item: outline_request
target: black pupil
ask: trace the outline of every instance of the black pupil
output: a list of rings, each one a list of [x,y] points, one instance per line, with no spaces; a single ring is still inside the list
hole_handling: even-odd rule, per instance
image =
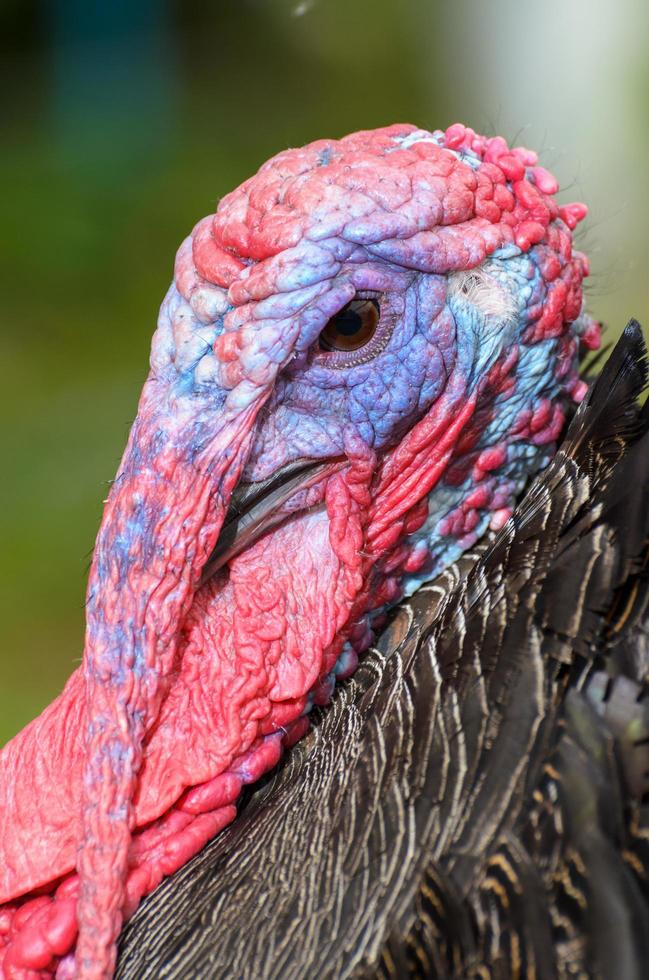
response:
[[[336,327],[339,333],[345,336],[352,336],[358,332],[363,326],[363,319],[352,307],[347,307],[335,317],[335,321]]]
[[[379,307],[376,301],[357,297],[330,319],[320,335],[319,345],[322,350],[331,351],[354,351],[365,345],[372,337],[378,324],[379,314]]]

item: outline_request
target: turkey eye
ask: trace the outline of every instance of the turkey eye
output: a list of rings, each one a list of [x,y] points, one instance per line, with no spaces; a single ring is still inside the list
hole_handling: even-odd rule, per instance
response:
[[[350,302],[332,318],[328,322],[320,335],[319,342],[321,350],[330,351],[354,351],[364,346],[373,336],[378,326],[380,315],[379,304],[373,299],[355,299]]]

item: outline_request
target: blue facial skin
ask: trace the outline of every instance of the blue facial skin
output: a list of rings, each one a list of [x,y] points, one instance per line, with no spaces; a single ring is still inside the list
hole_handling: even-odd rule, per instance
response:
[[[471,272],[447,276],[408,272],[386,265],[374,276],[375,294],[381,307],[381,325],[388,335],[377,353],[360,364],[313,348],[295,357],[279,376],[273,392],[260,416],[244,479],[261,480],[286,463],[303,457],[324,458],[344,453],[346,433],[351,429],[370,448],[379,452],[396,444],[443,393],[452,402],[473,392],[495,362],[517,344],[521,345],[514,390],[499,400],[478,444],[485,448],[506,439],[522,409],[533,408],[540,397],[557,398],[562,384],[555,376],[558,341],[549,339],[530,346],[520,342],[528,323],[527,309],[542,300],[546,286],[534,260],[534,250],[524,255],[511,245],[488,260],[478,271],[483,274],[482,288],[471,292]],[[519,449],[512,453],[512,466],[529,472],[530,456],[517,461]],[[359,273],[353,268],[346,273],[352,278]],[[468,277],[470,289],[462,291]]]
[[[508,452],[496,475],[510,500],[520,490],[526,478],[549,459],[548,449],[509,435],[524,409],[533,410],[541,398],[558,399],[562,383],[556,372],[560,346],[556,338],[526,345],[521,338],[529,324],[529,311],[542,305],[547,291],[534,248],[524,254],[514,245],[505,245],[476,269],[447,275],[424,273],[346,252],[329,281],[311,267],[295,263],[283,281],[284,291],[256,303],[250,330],[276,337],[247,358],[250,371],[266,370],[270,359],[280,368],[286,356],[286,330],[277,330],[276,324],[301,320],[304,337],[296,342],[292,357],[278,373],[268,398],[257,417],[254,438],[241,479],[251,482],[265,479],[286,464],[302,458],[324,459],[345,454],[351,444],[379,453],[394,447],[440,398],[450,416],[481,386],[490,369],[516,345],[519,362],[511,369],[515,383],[505,394],[496,396],[473,449],[479,450],[505,443]],[[191,405],[190,432],[184,431],[184,458],[198,457],[225,412],[231,393],[214,372],[214,341],[224,332],[223,317],[230,305],[210,322],[198,322],[173,285],[165,302],[152,353],[152,365],[160,377],[169,381],[169,403]],[[472,476],[458,486],[441,481],[429,495],[429,516],[424,528],[411,537],[411,546],[436,557],[421,575],[411,576],[403,583],[408,592],[454,559],[472,540],[441,532],[439,523],[471,493]],[[381,307],[376,334],[360,350],[345,353],[320,349],[317,338],[329,318],[354,295],[373,298]],[[144,526],[152,527],[150,516],[136,510],[113,543],[113,560],[126,572],[132,542],[143,546]],[[154,445],[140,446],[135,438],[128,464],[132,473],[153,453],[158,454],[170,437],[163,414]],[[491,518],[486,508],[471,539],[484,532]]]

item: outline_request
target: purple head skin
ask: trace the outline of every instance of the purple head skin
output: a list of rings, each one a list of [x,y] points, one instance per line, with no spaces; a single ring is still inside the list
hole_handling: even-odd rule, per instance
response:
[[[599,329],[581,310],[586,258],[572,250],[571,231],[586,212],[582,205],[557,206],[556,183],[531,152],[458,126],[436,133],[396,126],[281,153],[221,203],[215,215],[201,221],[179,250],[174,281],[164,301],[136,421],[102,521],[90,574],[84,663],[58,699],[0,754],[0,838],[2,845],[0,955],[6,977],[26,977],[29,970],[93,978],[111,976],[119,927],[141,898],[233,817],[239,790],[276,763],[283,748],[304,733],[311,704],[327,702],[337,678],[350,673],[389,605],[444,567],[483,533],[504,524],[527,477],[551,458],[568,403],[585,394],[577,372],[578,345],[597,346]]]

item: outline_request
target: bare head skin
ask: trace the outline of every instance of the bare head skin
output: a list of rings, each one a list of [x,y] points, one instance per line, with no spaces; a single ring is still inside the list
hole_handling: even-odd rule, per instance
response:
[[[109,977],[119,928],[139,900],[233,818],[241,785],[259,778],[306,729],[311,705],[328,701],[337,679],[350,674],[389,605],[448,564],[488,528],[504,524],[527,477],[549,461],[569,403],[585,394],[577,372],[578,345],[597,346],[599,328],[581,311],[586,259],[572,248],[571,231],[586,212],[582,205],[557,206],[555,181],[530,152],[458,125],[432,133],[401,124],[278,154],[198,224],[178,252],[174,281],[163,303],[139,410],[99,531],[89,582],[85,660],[56,701],[0,754],[0,962],[5,976]]]

